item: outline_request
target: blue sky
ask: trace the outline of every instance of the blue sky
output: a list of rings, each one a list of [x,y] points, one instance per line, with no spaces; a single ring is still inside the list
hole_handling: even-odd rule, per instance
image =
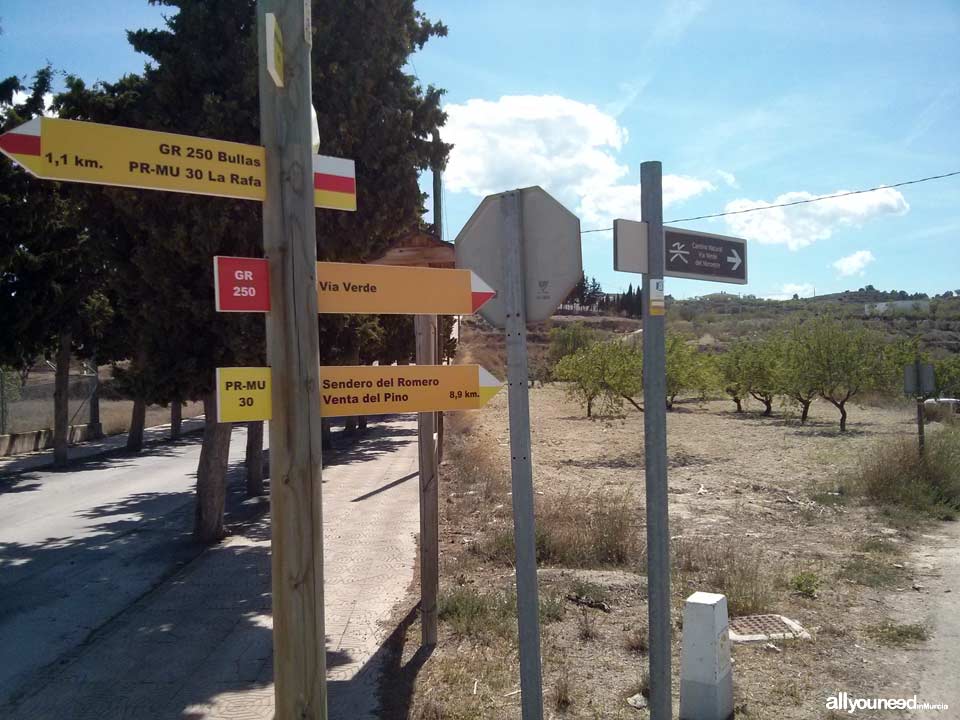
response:
[[[960,170],[960,4],[953,0],[915,2],[714,2],[685,0],[582,3],[419,1],[422,12],[449,25],[449,37],[431,41],[410,65],[422,82],[444,87],[450,120],[442,135],[457,144],[445,177],[445,237],[453,239],[484,194],[532,184],[541,184],[581,218],[582,229],[609,227],[613,217],[639,219],[639,165],[644,160],[663,161],[666,220],[859,189]],[[750,243],[750,284],[742,287],[668,278],[667,292],[681,297],[722,290],[768,296],[833,292],[865,285],[936,293],[960,287],[960,176],[953,178],[779,210],[683,223],[684,227],[747,237]],[[144,60],[129,49],[123,30],[158,24],[161,11],[140,0],[54,2],[6,0],[0,6],[0,76],[29,73],[48,60],[91,81],[141,69]],[[584,266],[611,291],[640,278],[613,272],[610,233],[584,235]]]

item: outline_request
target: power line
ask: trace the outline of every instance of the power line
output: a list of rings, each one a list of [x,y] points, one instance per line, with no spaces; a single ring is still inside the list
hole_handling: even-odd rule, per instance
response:
[[[885,189],[906,186],[960,175],[960,170],[947,173],[887,185],[883,185],[867,189],[850,191],[789,202],[755,207],[741,210],[731,211],[665,221],[664,224],[669,224],[721,217],[792,206],[813,203],[825,200],[873,192]],[[610,231],[612,227],[581,231],[581,234]]]

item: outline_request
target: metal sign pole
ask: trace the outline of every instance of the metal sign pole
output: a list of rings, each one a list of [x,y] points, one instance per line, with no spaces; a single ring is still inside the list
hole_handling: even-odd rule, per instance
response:
[[[916,375],[916,408],[918,435],[918,444],[920,457],[924,456],[925,448],[924,409],[924,402],[925,388],[923,387],[922,368],[921,360],[919,354],[915,358],[914,366]]]
[[[671,666],[670,571],[667,482],[666,429],[665,327],[663,286],[664,250],[662,215],[662,171],[660,162],[654,161],[641,164],[641,214],[648,227],[647,267],[642,286],[644,421],[648,571],[650,707],[651,720],[668,720],[672,719]]]
[[[505,327],[508,369],[508,392],[514,532],[515,539],[522,712],[522,720],[542,720],[543,714],[538,595],[535,544],[527,353],[523,237],[520,192],[504,193],[501,205],[501,236],[503,240],[504,296],[506,315]]]

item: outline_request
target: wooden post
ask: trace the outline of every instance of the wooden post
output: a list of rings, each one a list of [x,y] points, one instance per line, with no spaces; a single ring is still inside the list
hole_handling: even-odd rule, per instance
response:
[[[436,464],[436,449],[434,439],[436,412],[418,413],[419,458],[420,552],[422,646],[434,646],[437,641],[437,602],[439,591],[439,512]],[[415,320],[416,346],[416,365],[436,365],[436,338],[437,334],[436,315],[416,315]]]
[[[432,193],[434,226],[435,234],[438,240],[443,240],[442,179],[442,167],[440,160],[441,143],[438,130],[433,130],[432,139],[435,151],[432,160],[432,177],[433,189]],[[443,453],[444,421],[443,412],[436,412],[437,456],[437,465],[442,461]],[[443,324],[441,317],[437,316],[435,320],[437,331],[436,364],[443,364],[444,357],[443,352],[445,338],[442,336]]]
[[[319,366],[316,277],[316,239],[310,122],[311,95],[310,32],[309,3],[293,0],[257,0],[261,140],[266,150],[266,200],[263,205],[264,253],[270,264],[271,310],[267,318],[267,359],[272,369],[273,413],[270,429],[274,679],[276,720],[327,720],[325,637],[324,627]],[[265,13],[273,12],[282,34],[283,86],[278,87],[266,69]]]

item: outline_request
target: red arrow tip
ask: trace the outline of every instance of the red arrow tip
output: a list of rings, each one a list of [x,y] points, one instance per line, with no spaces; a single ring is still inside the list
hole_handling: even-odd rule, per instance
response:
[[[489,300],[496,296],[496,292],[472,292],[472,296],[473,312],[475,312]]]

